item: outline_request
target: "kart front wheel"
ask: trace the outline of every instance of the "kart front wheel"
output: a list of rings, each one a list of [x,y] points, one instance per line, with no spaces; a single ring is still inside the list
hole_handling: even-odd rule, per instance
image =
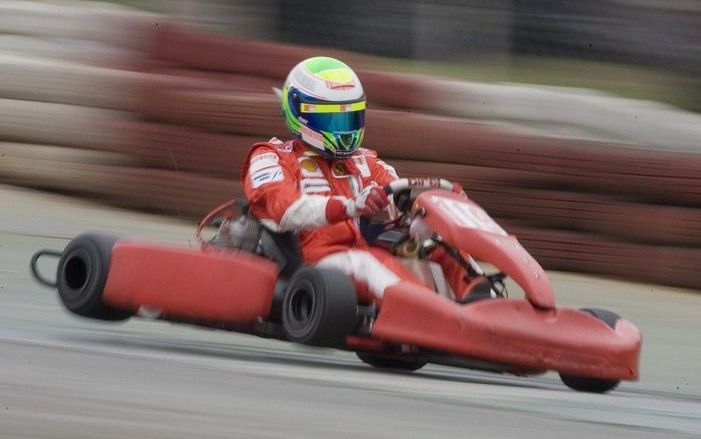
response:
[[[574,390],[595,393],[605,393],[617,387],[621,380],[610,380],[587,377],[583,377],[559,373],[560,377],[563,383]],[[584,308],[580,311],[590,314],[605,323],[613,329],[620,316],[610,311],[593,308]]]
[[[374,352],[360,351],[356,351],[357,357],[365,363],[378,368],[391,369],[409,371],[415,371],[420,369],[425,366],[428,362],[418,359],[408,358],[404,358],[396,356]]]
[[[291,279],[286,291],[282,306],[282,327],[288,340],[311,345],[330,347],[344,347],[346,336],[355,329],[357,322],[357,296],[355,287],[350,278],[339,271],[309,267],[304,267],[296,272]]]

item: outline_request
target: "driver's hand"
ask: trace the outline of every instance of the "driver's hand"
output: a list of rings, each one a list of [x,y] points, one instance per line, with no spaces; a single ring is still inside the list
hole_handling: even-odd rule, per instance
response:
[[[327,204],[326,211],[326,216],[329,223],[334,223],[351,218],[355,218],[361,216],[371,217],[381,211],[389,205],[389,199],[384,191],[380,186],[373,182],[359,193],[356,197],[351,199],[343,197],[332,197]]]
[[[346,205],[346,211],[349,217],[353,218],[355,217],[362,216],[371,217],[381,211],[388,206],[389,202],[387,195],[381,187],[373,182],[365,188],[353,199]]]

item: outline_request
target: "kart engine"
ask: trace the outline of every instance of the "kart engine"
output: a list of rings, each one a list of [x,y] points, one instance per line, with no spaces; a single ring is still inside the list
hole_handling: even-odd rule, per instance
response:
[[[234,219],[226,219],[222,222],[216,235],[210,242],[213,246],[222,248],[239,249],[243,251],[254,253],[256,251],[261,234],[261,226],[257,220],[246,214],[244,214]]]

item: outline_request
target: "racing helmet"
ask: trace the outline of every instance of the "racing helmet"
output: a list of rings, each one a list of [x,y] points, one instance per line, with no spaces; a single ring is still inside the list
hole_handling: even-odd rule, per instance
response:
[[[283,86],[281,99],[282,109],[286,124],[290,131],[308,145],[323,155],[330,158],[348,158],[360,147],[364,133],[364,120],[366,104],[364,91],[359,79],[352,69],[339,60],[328,57],[313,57],[300,62],[290,72]]]

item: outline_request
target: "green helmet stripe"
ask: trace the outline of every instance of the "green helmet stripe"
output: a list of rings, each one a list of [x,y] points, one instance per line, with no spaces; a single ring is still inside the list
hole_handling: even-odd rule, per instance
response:
[[[294,133],[298,134],[301,124],[294,116],[289,106],[288,93],[289,90],[288,87],[284,87],[282,93],[282,102],[283,112],[287,126]]]
[[[317,74],[327,70],[338,69],[350,69],[346,64],[336,59],[328,57],[315,57],[307,59],[304,63],[304,65],[309,72],[313,74]]]
[[[357,139],[357,143],[358,147],[361,145],[364,137],[364,128],[363,128],[359,130],[359,131]]]
[[[324,144],[332,151],[330,152],[336,152],[338,149],[338,145],[337,145],[334,137],[331,133],[324,131],[320,131],[323,137]]]

